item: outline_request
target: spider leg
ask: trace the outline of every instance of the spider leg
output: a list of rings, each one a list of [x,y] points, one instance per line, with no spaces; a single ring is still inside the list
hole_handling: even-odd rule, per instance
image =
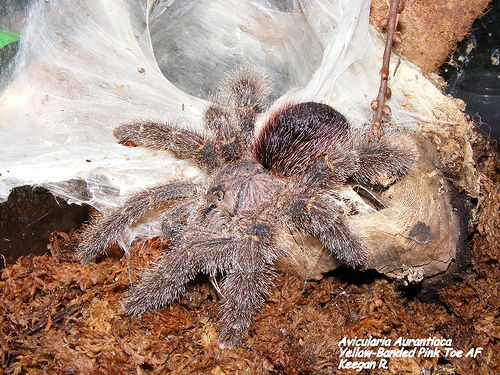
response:
[[[215,234],[201,228],[193,229],[183,235],[188,240],[165,255],[131,290],[130,294],[124,301],[125,312],[132,315],[141,315],[148,311],[160,308],[178,299],[185,291],[185,286],[199,271],[211,275],[228,272],[222,287],[224,314],[222,318],[223,324],[218,341],[222,349],[236,346],[251,323],[255,309],[262,304],[272,284],[273,273],[270,268],[277,256],[277,252],[271,246],[271,227],[266,224],[254,224],[247,229],[244,235],[237,237],[221,237],[209,238]],[[208,239],[191,241],[190,238],[208,238]]]
[[[175,205],[164,212],[160,220],[161,222],[161,231],[165,238],[169,238],[175,242],[182,234],[187,224],[188,219],[191,214],[196,211],[196,208],[199,207],[199,199],[197,198],[187,200]]]
[[[216,104],[212,104],[205,110],[205,122],[208,128],[215,133],[215,138],[219,141],[217,145],[223,158],[224,158],[226,162],[230,162],[234,161],[242,156],[243,147],[240,130],[234,127],[231,122],[231,114],[221,106]]]
[[[132,287],[129,295],[124,301],[124,307],[127,314],[139,316],[148,311],[161,308],[177,299],[184,293],[186,283],[195,277],[197,273],[201,271],[213,275],[227,268],[229,263],[227,257],[231,252],[230,248],[234,245],[234,238],[211,238],[187,242],[181,246],[175,247],[160,260],[151,270],[147,271],[138,283]],[[213,233],[203,232],[195,232],[187,234],[187,237],[202,238],[213,236]]]
[[[374,136],[370,130],[355,130],[353,133],[353,144],[359,159],[359,169],[352,175],[355,180],[362,183],[370,182],[381,185],[386,185],[406,175],[418,156],[415,146],[411,139],[401,133],[393,132],[387,132],[381,137]]]
[[[122,144],[126,144],[130,142],[137,146],[144,146],[161,150],[168,150],[174,153],[178,157],[184,159],[193,159],[203,169],[207,171],[211,171],[220,165],[220,159],[215,146],[212,142],[193,132],[188,130],[176,128],[166,124],[160,124],[152,122],[143,122],[132,124],[124,124],[114,129],[113,134]]]
[[[220,100],[222,104],[229,108],[236,121],[238,134],[240,133],[245,145],[251,142],[254,131],[255,120],[257,114],[263,111],[263,104],[268,95],[271,88],[264,74],[257,69],[245,68],[238,68],[227,74],[222,81],[220,93]]]
[[[375,184],[385,186],[406,175],[417,158],[417,152],[412,140],[401,133],[386,133],[381,137],[373,136],[372,131],[360,130],[351,130],[352,136],[342,143],[328,149],[326,155],[318,159],[307,171],[304,176],[305,183],[309,186],[316,186],[328,189],[333,185],[344,182],[351,178],[358,182]]]
[[[117,240],[122,231],[148,210],[156,207],[170,200],[182,199],[188,197],[195,196],[197,192],[197,186],[191,183],[177,182],[152,188],[144,191],[130,198],[124,205],[108,214],[100,216],[85,228],[82,234],[83,241],[77,246],[76,250],[79,257],[84,263],[87,263]]]
[[[272,239],[271,227],[267,224],[259,223],[251,225],[239,241],[238,246],[234,248],[231,269],[224,281],[222,288],[224,299],[223,305],[224,313],[222,320],[224,323],[220,331],[218,341],[221,348],[231,348],[239,343],[252,321],[255,310],[263,303],[273,283],[272,281],[274,274],[271,268],[279,251],[271,245]]]
[[[290,199],[286,212],[290,222],[289,226],[298,231],[304,232],[310,235],[318,237],[324,246],[333,253],[334,253],[339,260],[353,267],[364,264],[367,257],[366,249],[362,245],[349,229],[342,218],[344,211],[342,207],[337,203],[333,197],[323,194],[303,193],[297,195]]]
[[[320,188],[330,190],[335,186],[345,182],[349,177],[358,172],[359,168],[359,159],[356,153],[347,151],[343,153],[335,152],[338,150],[332,150],[329,154],[325,155],[316,161],[304,174],[302,178],[303,186],[307,186],[310,188]]]

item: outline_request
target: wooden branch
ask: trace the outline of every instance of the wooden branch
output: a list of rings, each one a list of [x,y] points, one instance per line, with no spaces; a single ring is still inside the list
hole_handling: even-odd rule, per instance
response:
[[[380,71],[381,80],[378,95],[376,99],[372,101],[371,106],[376,112],[372,125],[372,130],[375,134],[382,135],[383,133],[383,129],[381,123],[383,115],[389,116],[392,114],[390,107],[385,104],[385,100],[390,98],[391,94],[391,90],[388,88],[389,68],[392,46],[394,40],[401,40],[399,36],[396,32],[396,27],[400,14],[404,7],[403,0],[392,0],[386,30],[387,28],[387,34],[385,47],[383,57],[382,67]]]
[[[49,324],[56,323],[63,319],[64,317],[69,316],[73,314],[78,311],[81,307],[81,305],[77,304],[75,304],[61,311],[53,316],[46,319],[42,322],[28,331],[25,335],[32,335],[36,333]]]

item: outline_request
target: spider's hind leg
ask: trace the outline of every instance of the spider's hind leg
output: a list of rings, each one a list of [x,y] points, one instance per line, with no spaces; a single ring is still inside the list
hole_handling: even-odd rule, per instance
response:
[[[205,110],[205,122],[208,128],[214,133],[216,142],[222,156],[226,162],[232,162],[240,158],[243,154],[244,144],[242,141],[242,135],[240,130],[232,125],[232,121],[230,113],[220,105],[212,104]]]
[[[336,202],[335,198],[329,195],[309,193],[304,192],[291,198],[285,211],[290,221],[289,226],[297,231],[306,233],[310,235],[318,237],[323,245],[334,254],[342,262],[352,267],[361,266],[365,263],[368,255],[366,250],[358,239],[350,230],[342,218],[345,213],[343,208]]]
[[[412,139],[400,132],[386,132],[380,137],[376,136],[369,130],[353,130],[353,145],[359,159],[359,169],[353,176],[354,180],[363,183],[371,183],[377,185],[386,186],[403,177],[409,172],[411,167],[418,158],[418,153]]]

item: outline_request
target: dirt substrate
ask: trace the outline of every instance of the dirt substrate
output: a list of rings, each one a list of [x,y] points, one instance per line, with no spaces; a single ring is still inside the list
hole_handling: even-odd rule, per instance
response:
[[[310,374],[355,373],[341,368],[340,343],[343,338],[389,338],[392,344],[384,349],[402,349],[394,342],[398,337],[418,339],[437,338],[451,339],[451,347],[464,351],[461,358],[445,356],[443,347],[438,347],[440,354],[434,357],[389,358],[387,370],[364,370],[360,373],[386,374],[500,374],[500,275],[498,268],[500,249],[500,201],[498,156],[493,148],[478,140],[474,145],[478,180],[480,187],[478,198],[471,198],[474,226],[467,268],[457,277],[444,280],[453,281],[441,289],[436,299],[424,303],[415,295],[430,296],[417,285],[406,287],[375,273],[339,269],[318,282],[305,282],[291,275],[279,275],[275,281],[276,287],[258,314],[244,342],[236,349],[220,350],[216,344],[218,321],[218,294],[207,279],[201,277],[191,284],[181,301],[159,311],[145,314],[141,319],[128,317],[122,313],[120,302],[130,285],[165,245],[156,240],[137,244],[127,258],[113,252],[94,263],[83,265],[72,260],[71,248],[78,239],[78,230],[69,234],[53,233],[50,245],[52,256],[25,257],[2,270],[0,282],[0,373],[102,374],[107,373],[161,374],[167,373],[233,374],[237,373]],[[464,355],[470,350],[480,347],[483,351],[475,357]]]

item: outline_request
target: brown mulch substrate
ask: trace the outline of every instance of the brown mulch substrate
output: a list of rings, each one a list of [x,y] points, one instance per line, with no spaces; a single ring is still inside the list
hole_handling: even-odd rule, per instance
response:
[[[500,273],[498,267],[500,248],[500,202],[498,156],[491,148],[477,152],[477,161],[481,176],[481,194],[475,202],[474,233],[469,267],[462,275],[461,281],[441,290],[438,301],[428,303],[412,297],[408,290],[394,282],[376,274],[339,270],[318,282],[304,282],[292,275],[281,275],[275,279],[276,286],[259,313],[244,342],[236,349],[220,350],[216,344],[218,321],[218,294],[207,279],[201,277],[191,283],[185,296],[178,302],[161,310],[145,314],[141,319],[123,315],[120,303],[130,284],[166,245],[157,240],[138,243],[127,257],[114,252],[94,263],[83,265],[72,260],[71,248],[78,240],[78,232],[53,234],[49,247],[53,256],[24,257],[2,270],[0,281],[0,374],[111,374],[131,373],[136,374],[190,373],[203,374],[312,374],[357,373],[353,370],[339,370],[341,338],[388,338],[394,341],[399,337],[421,339],[430,337],[451,339],[454,348],[466,351],[472,348],[484,348],[477,357],[445,358],[444,354],[434,357],[389,358],[387,370],[364,370],[358,373],[390,374],[500,374]]]

